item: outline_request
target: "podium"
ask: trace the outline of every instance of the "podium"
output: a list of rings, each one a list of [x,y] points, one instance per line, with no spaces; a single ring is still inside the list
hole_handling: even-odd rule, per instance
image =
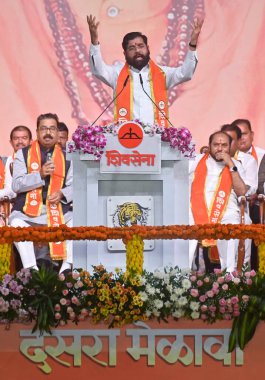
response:
[[[153,215],[154,225],[163,225],[188,224],[189,188],[188,165],[188,159],[181,154],[177,149],[171,149],[168,143],[161,142],[161,170],[159,174],[109,173],[100,173],[100,162],[90,155],[76,152],[67,155],[68,159],[72,160],[74,173],[73,184],[74,193],[73,202],[73,226],[97,226],[102,225],[107,226],[107,201],[112,197],[127,197],[150,197],[153,201]],[[125,250],[110,250],[107,241],[73,241],[74,267],[86,269],[90,272],[94,265],[103,264],[108,271],[112,271],[117,267],[125,269],[126,265],[126,257]],[[152,249],[144,250],[144,269],[150,271],[167,266],[178,266],[182,268],[188,268],[189,264],[188,251],[188,241],[180,240],[154,240]]]

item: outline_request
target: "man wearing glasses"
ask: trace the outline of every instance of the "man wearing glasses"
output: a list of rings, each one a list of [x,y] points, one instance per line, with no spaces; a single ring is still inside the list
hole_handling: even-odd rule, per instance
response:
[[[72,185],[73,175],[71,162],[66,160],[65,155],[58,143],[58,125],[59,121],[56,114],[47,113],[40,115],[37,119],[37,139],[29,146],[19,150],[16,155],[13,168],[13,179],[12,186],[13,190],[17,195],[9,221],[11,226],[17,227],[38,226],[42,225],[52,227],[59,227],[62,223],[72,227],[72,213],[71,209],[72,195]],[[63,260],[60,273],[71,269],[72,259],[72,245],[70,241],[64,242],[49,243],[50,253],[51,260]],[[23,267],[38,270],[33,244],[32,242],[17,242],[16,245],[22,261]]]

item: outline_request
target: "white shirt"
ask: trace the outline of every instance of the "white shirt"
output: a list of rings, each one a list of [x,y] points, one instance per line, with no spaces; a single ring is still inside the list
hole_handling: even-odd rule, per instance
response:
[[[249,188],[245,196],[255,194],[257,190],[258,186],[258,165],[256,160],[252,155],[245,153],[241,151],[238,151],[237,159],[239,160],[242,165],[245,172],[245,184],[250,187]]]
[[[255,145],[255,150],[257,154],[258,162],[258,168],[259,168],[261,161],[265,153],[265,150],[256,146]],[[247,153],[248,154],[252,155],[252,146],[251,146]]]
[[[219,181],[219,177],[221,172],[225,166],[223,162],[218,162],[214,160],[210,155],[206,162],[207,169],[207,173],[205,185],[205,197],[207,208],[209,209]],[[240,223],[240,211],[238,203],[238,199],[236,194],[234,190],[232,189],[221,223]],[[194,175],[195,170],[199,162],[204,155],[202,154],[196,156],[195,160],[189,160],[189,173],[190,189],[193,181]],[[245,181],[245,177],[243,168],[241,164],[233,158],[234,165],[238,167],[238,172],[243,181]],[[190,211],[189,220],[190,218],[190,224],[194,224],[194,219],[191,210]]]
[[[12,175],[10,170],[10,166],[13,162],[13,157],[11,156],[10,155],[7,159],[5,166],[5,179],[4,188],[0,190],[0,201],[4,200],[5,196],[6,197],[9,199],[15,198],[16,197],[16,193],[12,190]]]
[[[140,82],[139,72],[141,74],[144,88],[150,97],[152,97],[149,76],[149,64],[140,71],[132,67],[130,67],[133,79],[133,119],[138,119],[144,123],[154,124],[154,105],[144,92]],[[103,61],[100,49],[100,45],[90,45],[90,65],[92,73],[99,79],[107,85],[116,90],[118,77],[124,65],[123,63],[119,63],[116,65],[108,65]],[[176,68],[164,66],[159,66],[164,72],[166,76],[166,88],[168,89],[173,87],[176,85],[191,79],[195,70],[197,62],[197,57],[196,52],[189,50],[182,66]]]

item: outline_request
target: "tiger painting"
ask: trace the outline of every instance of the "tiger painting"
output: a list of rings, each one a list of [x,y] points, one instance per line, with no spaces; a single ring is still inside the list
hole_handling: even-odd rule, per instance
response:
[[[119,205],[117,205],[117,208],[115,212],[112,216],[113,226],[116,227],[129,227],[136,224],[141,225],[146,225],[150,209],[147,207],[142,207],[139,203],[127,202],[126,203]]]

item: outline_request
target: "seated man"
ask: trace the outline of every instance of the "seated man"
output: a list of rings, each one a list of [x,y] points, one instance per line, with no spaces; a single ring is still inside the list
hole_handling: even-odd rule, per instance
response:
[[[7,199],[11,199],[15,198],[16,194],[12,189],[12,179],[13,163],[16,152],[20,149],[27,146],[31,143],[32,137],[31,130],[27,127],[22,125],[18,125],[11,130],[10,137],[10,143],[13,149],[13,154],[7,158],[4,171],[2,176],[4,180],[0,184],[0,201]]]
[[[69,131],[68,128],[65,123],[61,122],[59,122],[58,127],[58,143],[61,147],[64,152],[66,151],[66,146],[68,139],[69,135]]]
[[[45,225],[56,227],[62,224],[72,225],[72,213],[70,210],[70,206],[72,199],[72,166],[70,162],[66,160],[61,148],[57,143],[58,139],[58,118],[56,114],[47,113],[39,116],[37,120],[37,139],[29,146],[22,149],[17,152],[13,168],[13,181],[12,186],[17,195],[9,221],[11,226],[18,227]],[[50,247],[50,255],[53,260],[63,260],[60,272],[70,269],[72,261],[72,242],[67,242],[49,243]],[[15,243],[21,258],[22,262],[24,268],[29,268],[38,269],[34,252],[33,243],[29,242],[19,242]]]
[[[204,224],[209,223],[236,224],[240,224],[240,210],[238,204],[237,198],[245,194],[247,190],[246,186],[243,180],[244,174],[241,164],[230,155],[230,149],[232,140],[230,136],[223,132],[214,132],[209,139],[209,154],[198,155],[194,161],[190,161],[190,178],[191,188],[190,192],[191,202],[190,224]],[[202,245],[215,250],[217,245],[220,258],[221,268],[231,272],[235,270],[238,245],[238,240],[206,240],[202,241]],[[193,257],[198,242],[194,240],[190,242],[190,265],[192,265]]]

